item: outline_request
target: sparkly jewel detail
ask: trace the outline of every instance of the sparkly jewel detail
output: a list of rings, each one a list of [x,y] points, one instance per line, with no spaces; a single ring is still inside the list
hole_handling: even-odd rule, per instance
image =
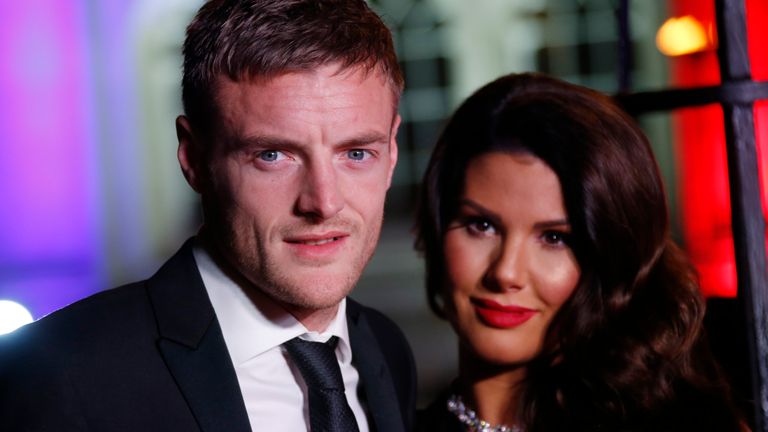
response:
[[[494,426],[478,417],[475,411],[465,406],[460,396],[456,395],[451,395],[447,402],[447,407],[448,411],[455,415],[461,423],[465,425],[470,432],[523,432],[522,428],[516,425],[508,426],[502,424]]]

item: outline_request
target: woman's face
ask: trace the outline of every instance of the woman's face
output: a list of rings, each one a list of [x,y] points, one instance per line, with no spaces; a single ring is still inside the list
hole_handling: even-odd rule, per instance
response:
[[[531,360],[540,352],[546,330],[554,315],[574,291],[580,276],[580,268],[569,245],[571,229],[565,209],[558,177],[544,162],[532,155],[492,152],[477,157],[468,166],[464,190],[460,201],[457,216],[450,224],[444,238],[444,250],[447,273],[446,302],[449,318],[459,336],[462,349],[488,362],[500,365],[521,365]]]

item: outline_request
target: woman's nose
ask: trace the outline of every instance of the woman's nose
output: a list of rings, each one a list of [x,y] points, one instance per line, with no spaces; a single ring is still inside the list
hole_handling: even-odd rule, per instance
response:
[[[498,290],[520,290],[526,285],[528,272],[527,252],[522,242],[516,239],[505,239],[502,242],[492,262],[487,276],[491,284]]]

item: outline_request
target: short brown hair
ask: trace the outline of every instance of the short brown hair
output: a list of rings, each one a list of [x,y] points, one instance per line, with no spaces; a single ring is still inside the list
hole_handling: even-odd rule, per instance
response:
[[[183,48],[183,60],[182,97],[185,113],[192,123],[206,129],[215,111],[214,88],[216,81],[222,74],[235,81],[259,78],[271,78],[281,73],[310,70],[319,66],[339,62],[343,69],[359,65],[387,76],[397,102],[403,87],[403,79],[394,49],[391,33],[379,16],[370,9],[364,0],[210,0],[204,4],[188,27]]]

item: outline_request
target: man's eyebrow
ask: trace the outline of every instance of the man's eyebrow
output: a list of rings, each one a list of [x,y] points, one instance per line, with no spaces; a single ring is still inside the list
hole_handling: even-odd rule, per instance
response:
[[[239,150],[253,148],[277,148],[296,147],[300,146],[300,143],[287,139],[265,135],[253,135],[255,136],[237,137],[231,140],[231,148]]]
[[[383,134],[379,132],[371,131],[372,132],[367,132],[357,136],[346,139],[337,144],[336,146],[341,147],[359,146],[363,146],[373,144],[387,144],[390,138],[388,134]]]
[[[230,141],[230,148],[237,150],[252,148],[299,148],[305,145],[298,141],[274,136],[264,135],[254,135],[245,137],[236,137]],[[333,143],[334,147],[344,147],[363,146],[375,144],[387,144],[389,141],[389,135],[378,132],[372,131],[345,139],[337,143]]]

